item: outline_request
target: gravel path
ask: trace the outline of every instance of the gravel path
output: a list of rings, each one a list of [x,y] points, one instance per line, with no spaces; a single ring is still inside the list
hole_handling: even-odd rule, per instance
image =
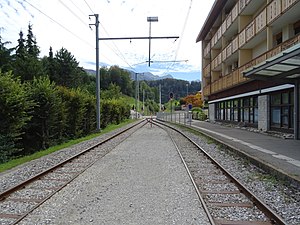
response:
[[[198,197],[183,165],[171,141],[166,132],[156,127],[145,126],[119,145],[110,153],[96,163],[84,173],[76,179],[27,217],[21,224],[107,224],[111,225],[118,224],[165,224],[197,224],[205,225],[209,223],[198,199]]]

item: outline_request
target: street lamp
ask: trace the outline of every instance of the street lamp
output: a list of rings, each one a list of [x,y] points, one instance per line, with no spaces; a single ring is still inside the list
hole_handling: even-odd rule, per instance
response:
[[[149,60],[148,65],[150,68],[151,54],[151,22],[158,22],[158,17],[147,17],[147,22],[149,22]]]

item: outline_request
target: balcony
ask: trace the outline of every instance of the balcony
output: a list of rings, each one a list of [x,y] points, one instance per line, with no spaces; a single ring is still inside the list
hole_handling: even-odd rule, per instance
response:
[[[209,58],[210,57],[210,53],[209,55],[211,48],[211,46],[210,41],[204,49],[203,55],[204,53],[203,57],[205,58]]]
[[[209,89],[210,91],[209,93],[212,94],[216,93],[240,84],[244,82],[251,80],[243,76],[243,71],[244,71],[248,68],[255,66],[276,55],[283,51],[284,50],[291,47],[296,44],[300,43],[300,35],[297,36],[285,42],[273,49],[263,54],[244,65],[240,67],[234,71],[226,75],[215,81],[210,85],[206,86],[206,89]],[[209,88],[209,86],[211,86],[211,90]],[[205,91],[204,94],[205,96]]]
[[[237,34],[231,42],[229,42],[227,46],[223,46],[222,51],[211,61],[211,71],[221,71],[222,69],[221,65],[225,60],[229,65],[233,60],[233,56],[237,58],[237,51],[240,49],[249,49],[254,48],[256,44],[262,41],[266,36],[266,28],[268,24],[275,27],[280,27],[280,22],[289,20],[294,21],[298,18],[298,12],[300,0],[273,0],[254,18],[252,22],[247,25],[244,30]],[[217,43],[214,47],[217,48],[221,48],[221,42],[220,40],[222,33],[228,35],[228,32],[232,32],[234,35],[232,23],[237,21],[236,19],[238,14],[236,9],[243,10],[243,13],[249,12],[255,10],[251,7],[255,4],[261,4],[261,2],[257,3],[257,1],[245,0],[240,0],[228,15],[223,23],[214,36],[210,47]],[[240,83],[247,80],[234,72],[227,75],[212,83],[211,93],[213,93]],[[256,65],[277,54],[292,45],[300,41],[297,39],[291,39],[267,53],[260,56],[254,60],[247,63],[244,67],[244,69],[251,66]],[[224,77],[231,76],[232,73],[232,78],[226,78],[226,82]],[[209,47],[204,51],[209,53]],[[232,82],[227,80],[233,79]],[[246,7],[248,3],[250,7]],[[223,32],[226,27],[225,33]],[[293,8],[297,4],[299,5]]]
[[[210,77],[211,67],[210,69],[211,65],[212,64],[208,64],[204,69],[203,71],[204,75],[205,78],[209,78]]]
[[[268,24],[273,22],[279,15],[280,17],[281,11],[281,0],[273,0],[267,7],[267,22]]]

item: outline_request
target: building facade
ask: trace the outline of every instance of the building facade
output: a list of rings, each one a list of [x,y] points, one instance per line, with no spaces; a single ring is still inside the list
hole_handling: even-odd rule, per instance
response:
[[[299,125],[300,118],[299,114],[300,48],[300,0],[216,0],[198,36],[196,41],[202,43],[202,92],[205,100],[208,104],[209,110],[209,120],[214,121],[226,121],[232,123],[241,123],[247,126],[252,126],[264,131],[277,131],[294,134],[295,139],[300,139]]]

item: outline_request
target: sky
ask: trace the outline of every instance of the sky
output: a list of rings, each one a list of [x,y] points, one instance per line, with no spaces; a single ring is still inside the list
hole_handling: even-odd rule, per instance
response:
[[[39,57],[48,56],[50,45],[54,52],[58,51],[63,47],[73,54],[82,67],[95,70],[96,53],[95,49],[96,43],[95,17],[90,15],[99,14],[99,38],[142,37],[149,37],[149,29],[150,25],[146,17],[158,17],[158,22],[151,22],[151,37],[158,37],[179,36],[179,39],[151,39],[151,65],[148,67],[149,39],[137,40],[99,40],[99,57],[100,65],[105,66],[117,65],[122,68],[131,70],[137,73],[150,72],[156,75],[161,76],[170,74],[175,78],[189,81],[200,80],[201,62],[201,43],[196,43],[196,39],[215,0],[84,0],[0,0],[0,33],[3,42],[8,41],[12,43],[5,47],[15,47],[21,30],[27,36],[28,24],[32,24],[32,29],[41,52]]]

